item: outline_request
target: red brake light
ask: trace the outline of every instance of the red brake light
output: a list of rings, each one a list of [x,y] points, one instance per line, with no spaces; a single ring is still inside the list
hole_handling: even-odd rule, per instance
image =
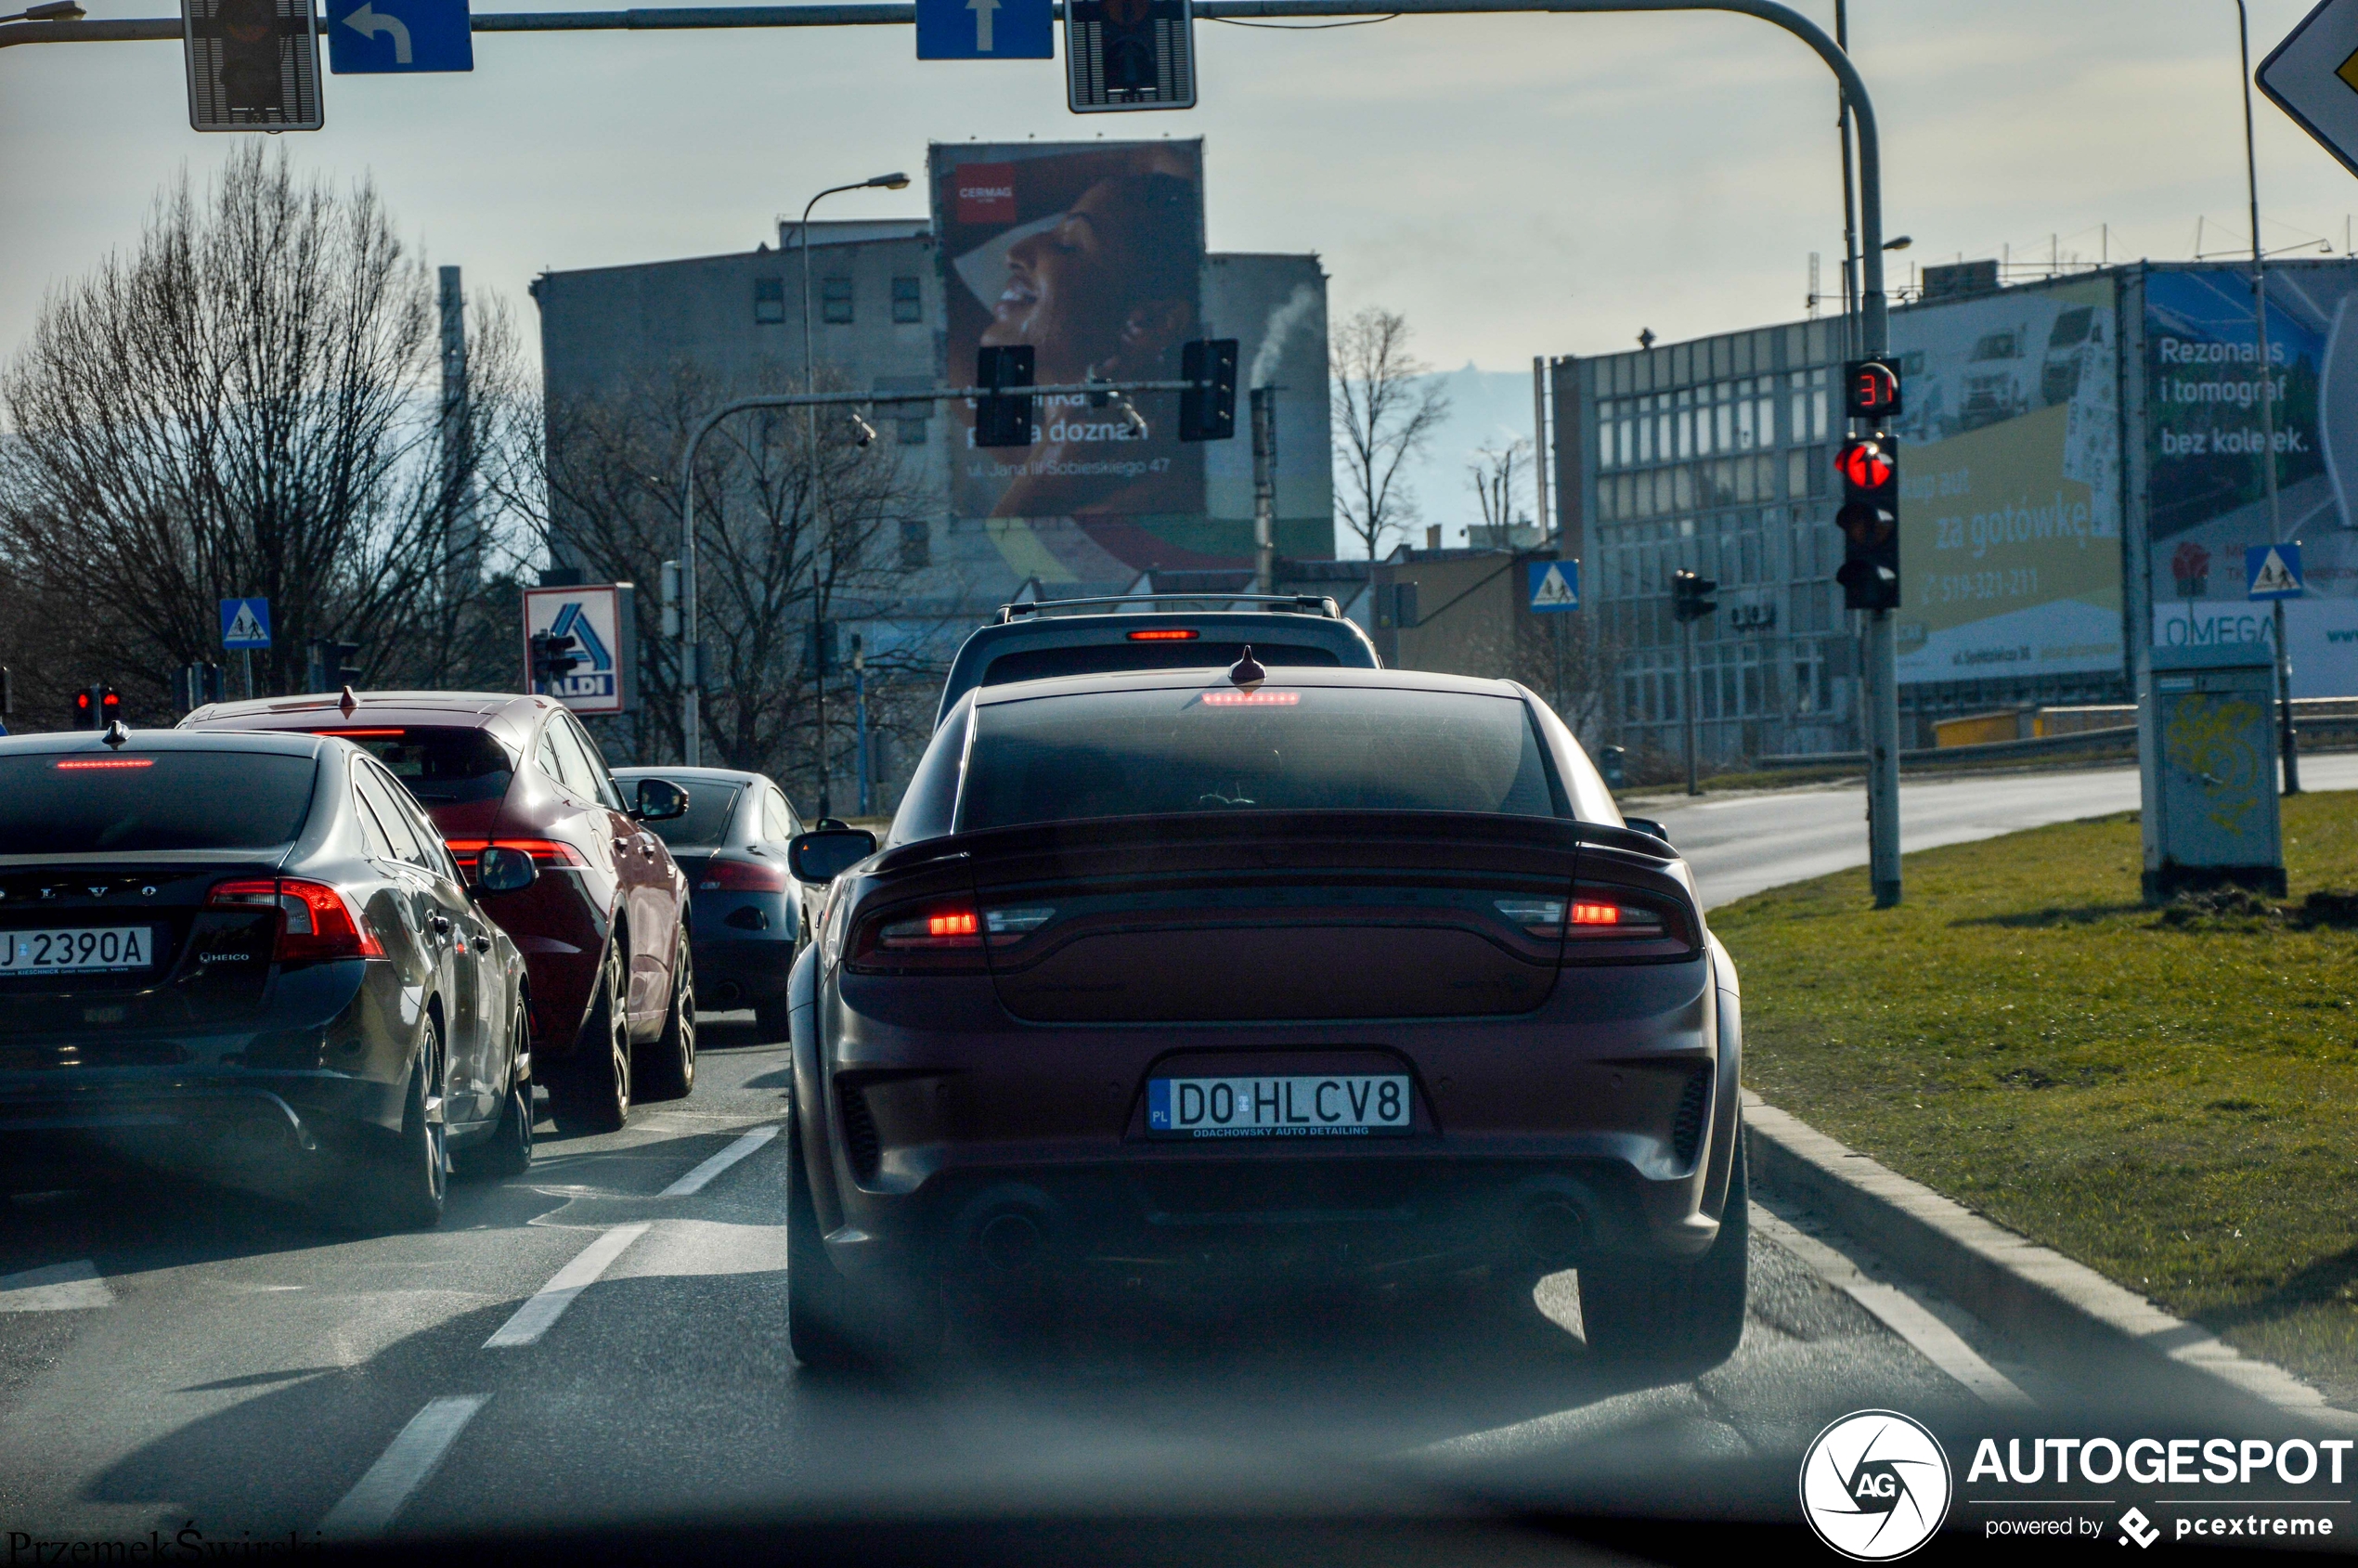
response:
[[[1201,699],[1206,706],[1298,706],[1301,693],[1290,691],[1206,691]]]
[[[784,866],[756,862],[716,857],[707,862],[697,886],[699,890],[719,890],[758,892],[782,892],[787,889],[787,875]]]
[[[383,957],[383,948],[346,893],[330,884],[297,878],[231,880],[215,885],[207,897],[207,908],[275,907],[281,913],[281,924],[272,955],[280,964],[357,957]]]
[[[153,758],[110,757],[95,758],[71,758],[59,760],[55,766],[58,771],[107,771],[129,769],[142,769],[153,766]]]
[[[1623,922],[1624,911],[1618,904],[1575,901],[1572,907],[1572,923],[1576,926],[1617,926]]]
[[[971,937],[978,933],[978,918],[971,910],[930,915],[926,921],[926,936],[931,939]],[[893,939],[887,933],[887,941],[889,946]]]
[[[984,968],[982,924],[972,905],[903,905],[859,919],[846,965],[858,972],[978,972]]]
[[[1133,630],[1127,633],[1128,640],[1141,641],[1169,641],[1196,640],[1198,636],[1198,630],[1191,628],[1163,628]]]
[[[511,838],[498,839],[461,838],[446,840],[446,844],[464,874],[473,875],[481,850],[492,845],[526,853],[543,869],[553,866],[580,868],[589,865],[587,860],[570,845],[552,840]]]
[[[319,730],[313,732],[323,735],[348,738],[401,738],[408,732],[403,728],[339,728]]]

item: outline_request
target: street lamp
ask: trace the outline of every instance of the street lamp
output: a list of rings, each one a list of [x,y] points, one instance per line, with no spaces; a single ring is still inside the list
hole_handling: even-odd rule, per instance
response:
[[[815,695],[815,762],[818,819],[829,816],[823,620],[824,613],[823,585],[820,562],[820,522],[823,502],[817,441],[816,408],[806,413],[806,454],[812,493],[813,618],[811,656]],[[805,353],[805,395],[815,393],[815,361],[810,253],[808,230],[811,211],[825,197],[849,191],[875,188],[900,190],[911,183],[906,173],[895,172],[822,190],[807,202],[797,229],[802,270],[802,325]]]
[[[49,3],[33,6],[18,14],[0,18],[0,23],[25,21],[80,20],[85,16],[84,8],[74,0],[49,0]]]
[[[2263,426],[2262,473],[2270,520],[2272,545],[2284,543],[2277,480],[2277,460],[2274,429],[2274,378],[2265,316],[2264,263],[2257,190],[2247,0],[2235,0],[2238,24],[2252,256],[2252,291]],[[2294,729],[2284,600],[2278,597],[2274,606],[2284,795],[2300,794],[2296,733]]]

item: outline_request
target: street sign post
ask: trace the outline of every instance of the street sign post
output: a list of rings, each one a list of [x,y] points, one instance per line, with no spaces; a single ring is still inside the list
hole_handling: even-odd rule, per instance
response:
[[[330,70],[336,74],[462,72],[473,71],[469,0],[329,0]]]
[[[1577,560],[1541,560],[1527,563],[1529,609],[1535,613],[1561,613],[1579,608],[1578,564]]]
[[[523,593],[525,672],[528,692],[555,698],[579,715],[612,715],[631,711],[636,706],[634,588],[628,583],[526,589]],[[560,648],[564,657],[551,661],[544,652]]]
[[[1145,110],[1186,110],[1197,106],[1197,86],[1193,65],[1191,0],[1066,0],[1066,32],[1069,110],[1076,113]]]
[[[2262,62],[2254,78],[2261,91],[2353,174],[2358,174],[2358,0],[2322,0]]]
[[[1053,59],[1053,0],[915,0],[916,58],[922,59]]]
[[[267,649],[272,645],[270,606],[267,598],[224,599],[219,604],[223,646],[228,650]]]
[[[2246,551],[2248,601],[2281,600],[2300,597],[2304,591],[2300,543],[2293,540],[2282,544],[2248,546]]]

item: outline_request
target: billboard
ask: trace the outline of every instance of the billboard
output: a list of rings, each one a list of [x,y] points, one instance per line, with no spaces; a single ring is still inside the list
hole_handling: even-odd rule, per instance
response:
[[[523,660],[527,693],[552,696],[579,715],[614,715],[628,711],[635,706],[636,689],[631,583],[615,583],[523,590]],[[531,639],[540,633],[574,639],[569,651],[577,660],[571,670],[551,681],[542,681],[532,667]]]
[[[2248,268],[2188,267],[2149,270],[2144,277],[2146,417],[2144,436],[2150,471],[2150,577],[2158,637],[2178,627],[2196,636],[2221,616],[2247,614],[2246,551],[2273,536],[2261,459],[2268,441],[2263,413],[2273,416],[2283,534],[2300,543],[2307,593],[2287,608],[2326,600],[2358,611],[2358,531],[2352,531],[2351,486],[2358,482],[2358,322],[2352,319],[2358,266],[2338,262],[2277,264],[2267,273],[2269,365],[2261,371]],[[2345,650],[2353,615],[2319,612],[2295,617],[2339,635],[2305,652],[2302,630],[2289,628],[2296,686],[2304,696],[2358,693]]]
[[[2101,277],[1904,311],[1893,317],[1891,336],[1901,365],[1907,413],[1895,426],[1900,437],[1902,606],[1895,615],[1901,681],[1918,683],[2119,670],[2122,663],[2117,337],[2114,279]]]
[[[979,346],[1030,343],[1039,384],[1073,384],[1091,379],[1177,380],[1183,343],[1201,334],[1204,268],[1201,142],[1163,141],[934,145],[929,180],[947,302],[943,372],[952,384],[971,384]],[[952,514],[1051,540],[1078,532],[1067,549],[1074,577],[1090,578],[1150,567],[1223,564],[1189,544],[1206,514],[1203,447],[1177,440],[1178,394],[1148,394],[1134,399],[1149,428],[1141,438],[1112,408],[1092,407],[1084,395],[1034,400],[1035,441],[1029,448],[975,447],[971,405],[953,411]]]

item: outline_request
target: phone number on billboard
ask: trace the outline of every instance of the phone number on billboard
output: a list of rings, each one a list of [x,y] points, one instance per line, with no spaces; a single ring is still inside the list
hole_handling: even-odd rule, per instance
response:
[[[1940,604],[2030,597],[2039,593],[2039,570],[2027,566],[1971,573],[1927,575],[1923,580],[1923,599],[1925,603]]]

